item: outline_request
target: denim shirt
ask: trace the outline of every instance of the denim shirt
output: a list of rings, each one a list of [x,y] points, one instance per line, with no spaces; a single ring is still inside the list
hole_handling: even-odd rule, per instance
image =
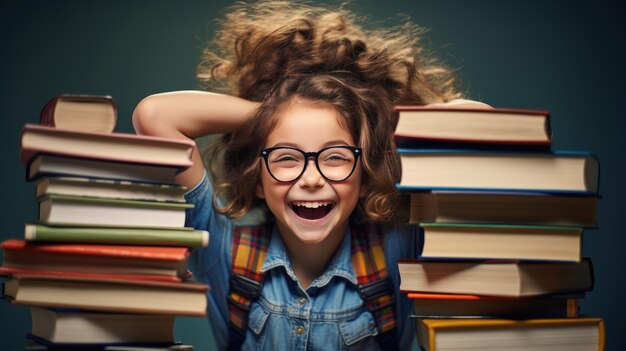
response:
[[[375,337],[378,333],[373,315],[368,310],[357,291],[357,280],[351,261],[351,243],[349,229],[335,254],[323,274],[314,280],[308,288],[304,289],[294,274],[288,254],[280,235],[274,227],[266,258],[261,269],[266,274],[260,297],[252,303],[248,317],[248,325],[243,350],[379,350]],[[231,272],[231,252],[233,221],[215,212],[212,206],[213,189],[206,174],[202,181],[186,194],[187,201],[195,205],[194,209],[187,209],[187,226],[208,230],[210,234],[209,247],[196,249],[192,254],[191,266],[196,277],[211,287],[208,293],[208,317],[219,349],[225,349],[228,344],[228,312],[226,300],[229,292],[229,279]],[[407,317],[412,310],[412,305],[405,295],[398,292],[399,276],[396,260],[403,257],[415,257],[417,236],[414,227],[399,228],[391,227],[385,230],[384,248],[388,271],[395,286],[398,318],[397,322],[401,350],[407,350],[414,346],[416,334],[415,323]]]

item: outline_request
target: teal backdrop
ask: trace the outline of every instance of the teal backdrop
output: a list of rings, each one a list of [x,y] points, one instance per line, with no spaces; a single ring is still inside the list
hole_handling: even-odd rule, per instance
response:
[[[469,97],[500,107],[543,109],[551,111],[555,149],[590,150],[600,159],[601,170],[599,229],[585,231],[583,253],[594,260],[596,288],[582,302],[582,312],[606,319],[607,350],[619,350],[626,342],[622,319],[626,311],[624,300],[626,285],[624,276],[626,239],[623,223],[625,167],[626,138],[624,134],[623,86],[626,79],[626,33],[618,1],[554,1],[536,0],[514,1],[452,1],[354,0],[349,7],[369,17],[372,22],[398,23],[401,14],[410,16],[415,22],[430,29],[424,40],[445,61],[456,68]],[[0,240],[23,237],[23,223],[35,221],[37,214],[33,186],[24,181],[24,169],[19,160],[19,132],[25,123],[36,123],[42,106],[51,97],[64,93],[109,94],[119,103],[117,132],[132,132],[130,117],[134,107],[144,96],[158,92],[197,88],[194,71],[202,46],[214,29],[213,20],[220,17],[229,1],[32,1],[3,0],[0,6],[0,136],[2,159],[2,180]],[[0,299],[0,350],[20,350],[30,326],[29,310]],[[204,318],[178,318],[175,331],[177,338],[196,346],[196,350],[212,349],[212,336]]]

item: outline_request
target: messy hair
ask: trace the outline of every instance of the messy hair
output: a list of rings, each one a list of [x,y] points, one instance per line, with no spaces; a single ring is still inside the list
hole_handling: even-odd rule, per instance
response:
[[[355,143],[363,149],[362,168],[362,195],[356,212],[360,217],[381,222],[396,222],[399,208],[398,194],[394,185],[399,180],[400,166],[392,136],[396,121],[393,106],[409,104],[420,105],[446,101],[460,96],[453,72],[436,61],[419,43],[423,30],[408,21],[396,27],[367,30],[358,25],[356,16],[344,8],[335,9],[283,1],[262,1],[251,4],[240,3],[228,9],[214,39],[204,51],[196,75],[205,87],[220,88],[245,99],[262,102],[245,125],[234,133],[226,134],[209,148],[206,154],[216,186],[216,195],[225,198],[224,207],[218,207],[215,198],[213,203],[218,211],[234,218],[244,215],[260,200],[255,196],[260,174],[259,154],[281,111],[295,101],[335,108],[342,117],[339,122],[352,136]]]

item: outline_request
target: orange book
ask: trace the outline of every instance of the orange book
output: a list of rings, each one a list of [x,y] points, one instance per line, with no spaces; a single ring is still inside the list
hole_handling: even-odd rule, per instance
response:
[[[3,274],[10,275],[19,272],[24,274],[37,273],[60,275],[70,273],[74,275],[110,277],[133,279],[144,279],[178,281],[188,274],[187,268],[188,249],[183,247],[137,246],[85,244],[66,244],[29,242],[22,240],[10,239],[0,244],[4,252]]]

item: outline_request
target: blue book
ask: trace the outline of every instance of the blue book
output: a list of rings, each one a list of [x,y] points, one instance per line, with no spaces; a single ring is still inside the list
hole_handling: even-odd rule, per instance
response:
[[[398,149],[402,167],[401,180],[397,185],[398,189],[410,191],[421,190],[460,190],[526,192],[577,193],[597,194],[599,186],[599,163],[596,157],[588,152],[570,151],[557,151],[549,153],[533,152],[488,151],[436,149]]]

